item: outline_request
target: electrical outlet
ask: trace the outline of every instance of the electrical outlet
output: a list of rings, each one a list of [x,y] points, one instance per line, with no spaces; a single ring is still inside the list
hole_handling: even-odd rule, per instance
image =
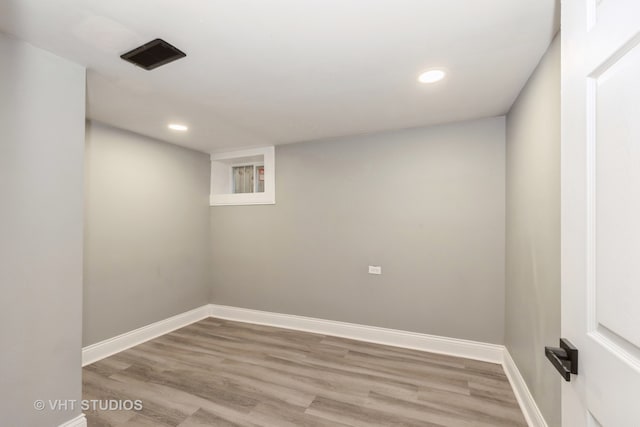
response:
[[[370,274],[381,275],[382,273],[382,271],[381,266],[371,266],[371,264],[368,268],[368,273]]]

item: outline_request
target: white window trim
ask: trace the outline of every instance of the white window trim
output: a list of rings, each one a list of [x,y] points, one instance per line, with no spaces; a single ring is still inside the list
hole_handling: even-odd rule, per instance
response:
[[[263,156],[264,160],[265,176],[265,191],[261,193],[231,193],[231,188],[228,189],[229,193],[219,194],[214,194],[214,173],[211,174],[211,183],[210,206],[243,205],[275,204],[275,148],[272,146],[221,153],[215,153],[211,155],[212,169],[215,161],[220,161],[247,158],[245,157]]]

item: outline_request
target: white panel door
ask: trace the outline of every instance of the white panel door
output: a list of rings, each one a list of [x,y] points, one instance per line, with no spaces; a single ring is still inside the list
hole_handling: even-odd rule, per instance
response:
[[[640,0],[564,0],[562,14],[562,332],[580,351],[579,374],[562,385],[563,426],[640,427]]]

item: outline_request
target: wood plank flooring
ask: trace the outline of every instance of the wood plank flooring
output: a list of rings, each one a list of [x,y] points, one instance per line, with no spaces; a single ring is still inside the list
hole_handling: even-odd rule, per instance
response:
[[[86,411],[89,427],[112,426],[170,426],[174,427],[225,426],[424,426],[478,427],[527,426],[501,365],[296,331],[209,318],[92,364],[83,369],[83,398],[88,400],[139,399],[143,405],[142,410]]]

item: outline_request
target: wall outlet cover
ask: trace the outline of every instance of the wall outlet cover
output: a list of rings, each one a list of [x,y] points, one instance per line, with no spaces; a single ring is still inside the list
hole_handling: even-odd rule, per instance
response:
[[[371,274],[381,275],[382,273],[382,271],[381,266],[371,266],[371,264],[368,268],[368,273]]]

